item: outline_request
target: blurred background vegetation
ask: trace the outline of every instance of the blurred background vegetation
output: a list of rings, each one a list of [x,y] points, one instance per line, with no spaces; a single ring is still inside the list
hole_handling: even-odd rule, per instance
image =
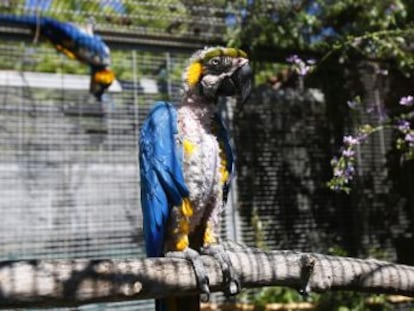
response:
[[[78,0],[59,1],[43,0],[5,0],[0,5],[3,13],[25,14],[30,13],[50,16],[62,21],[69,21],[81,25],[86,23],[89,17],[93,17],[97,32],[108,30],[118,30],[125,33],[142,33],[162,36],[169,35],[176,38],[182,38],[189,35],[209,44],[224,44],[241,47],[247,51],[252,59],[262,62],[266,59],[272,63],[259,65],[256,75],[259,83],[265,81],[265,76],[273,73],[282,65],[286,65],[286,58],[294,53],[304,58],[315,58],[321,66],[332,57],[344,65],[348,59],[360,58],[384,62],[402,71],[406,76],[410,76],[414,65],[413,50],[414,31],[412,27],[414,10],[414,2],[410,0],[343,0],[339,1],[323,0],[282,0],[278,1],[260,0],[239,0],[233,1],[219,0],[211,1],[197,0],[193,1],[179,0],[148,1],[116,0],[100,1]],[[45,57],[34,69],[51,72],[61,68]],[[121,79],[129,78],[120,61],[116,61],[113,66]],[[84,69],[75,63],[65,65],[64,71],[70,73],[82,73]],[[122,51],[114,51],[114,59],[122,59]]]

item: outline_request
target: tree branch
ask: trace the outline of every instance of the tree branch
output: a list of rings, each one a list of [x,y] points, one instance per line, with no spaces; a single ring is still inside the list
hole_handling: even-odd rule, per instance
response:
[[[70,260],[45,260],[11,261],[0,262],[0,308],[19,307],[38,307],[75,306],[87,303],[121,301],[136,299],[158,298],[169,296],[183,296],[196,293],[196,281],[190,264],[184,260],[167,258],[151,258],[147,259],[115,259],[93,260],[82,259]],[[338,289],[378,293],[391,293],[414,297],[414,267],[393,264],[388,262],[329,256],[319,254],[288,251],[264,251],[240,245],[227,241],[224,245],[228,252],[235,270],[238,274],[244,288],[267,286],[285,286],[294,288],[304,293],[311,291],[321,292]],[[202,256],[209,277],[212,291],[219,291],[223,289],[221,272],[218,264],[211,256]]]

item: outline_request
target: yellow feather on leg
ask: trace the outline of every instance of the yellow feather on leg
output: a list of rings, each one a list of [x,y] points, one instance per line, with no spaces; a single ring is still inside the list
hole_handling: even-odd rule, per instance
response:
[[[181,213],[186,217],[191,217],[193,214],[193,209],[191,205],[191,203],[188,198],[184,198],[182,203],[181,206]]]
[[[172,231],[173,238],[171,242],[172,242],[171,247],[176,251],[182,251],[189,246],[189,241],[188,236],[190,229],[190,218],[193,214],[193,209],[190,202],[188,198],[184,198],[181,204],[178,208],[179,212],[179,217],[176,224],[174,229]]]
[[[182,236],[181,234],[177,241],[175,247],[176,247],[176,251],[182,251],[188,247],[189,245],[188,235],[184,234]]]
[[[208,223],[204,234],[203,242],[204,246],[206,246],[217,243],[217,241],[213,233],[213,231],[210,223]]]

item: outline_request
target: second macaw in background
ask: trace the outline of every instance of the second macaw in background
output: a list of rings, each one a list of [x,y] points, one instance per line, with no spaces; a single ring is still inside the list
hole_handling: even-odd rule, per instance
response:
[[[109,48],[103,41],[100,36],[93,34],[92,26],[85,30],[70,23],[62,22],[52,18],[33,15],[20,15],[0,14],[0,23],[2,24],[27,26],[35,33],[47,39],[53,44],[56,49],[72,59],[76,59],[83,63],[89,65],[91,71],[90,92],[99,100],[115,79],[115,75],[110,68],[111,63],[110,52]]]

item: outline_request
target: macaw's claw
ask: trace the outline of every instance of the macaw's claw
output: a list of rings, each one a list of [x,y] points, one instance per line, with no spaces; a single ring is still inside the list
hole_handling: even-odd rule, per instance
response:
[[[202,302],[206,302],[209,300],[210,292],[209,283],[209,279],[206,273],[203,262],[202,262],[200,254],[192,248],[187,248],[183,251],[171,251],[166,253],[164,257],[174,258],[178,258],[188,260],[192,265],[194,269],[195,274],[197,281],[197,285],[201,293],[200,295],[200,299]]]
[[[228,297],[229,296],[235,295],[239,293],[241,289],[241,285],[238,277],[234,270],[227,252],[224,249],[222,245],[217,244],[202,248],[201,253],[207,255],[213,256],[219,263],[222,270],[223,276],[223,281],[226,286],[225,293]]]

